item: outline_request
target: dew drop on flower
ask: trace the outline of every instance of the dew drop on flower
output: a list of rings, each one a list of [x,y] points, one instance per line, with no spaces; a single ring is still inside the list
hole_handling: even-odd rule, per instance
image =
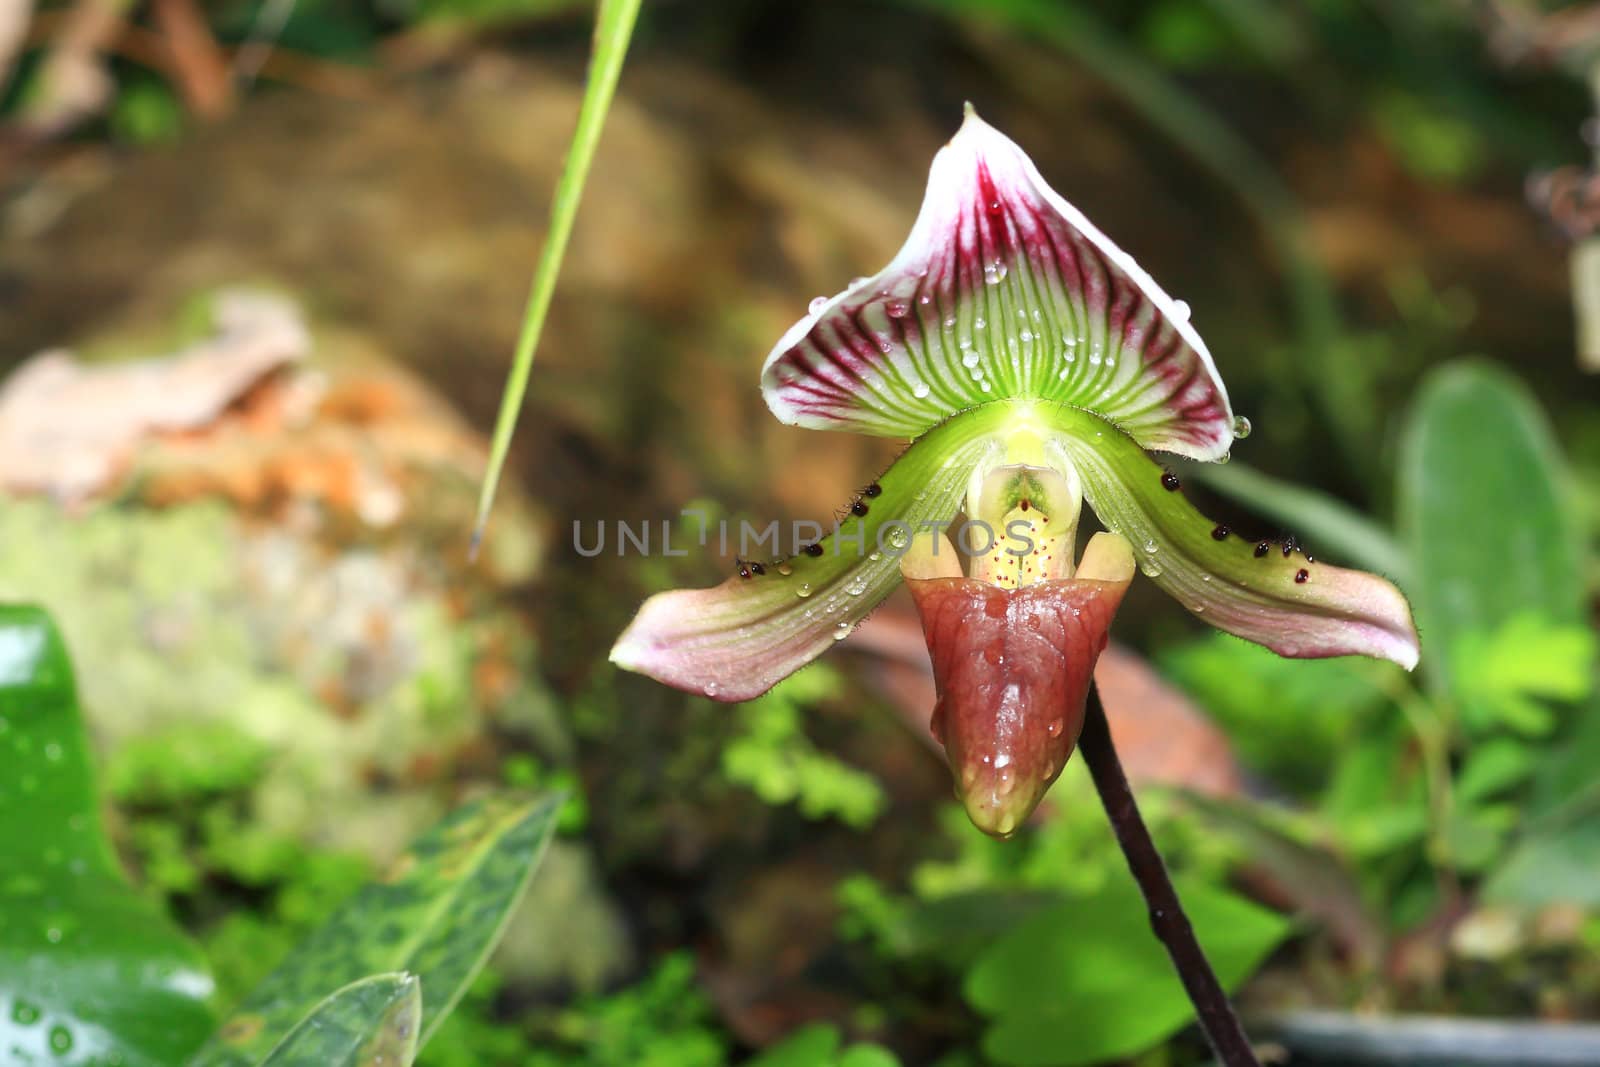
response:
[[[796,590],[796,595],[801,598],[805,598],[811,595],[812,589],[810,583],[802,582]]]
[[[970,351],[962,357],[963,364],[969,368],[975,367],[981,361],[981,355],[974,351]]]
[[[1239,415],[1234,418],[1233,423],[1232,432],[1235,439],[1241,440],[1247,438],[1252,431],[1252,425],[1249,419],[1243,415]]]
[[[919,399],[928,397],[931,388],[924,382],[918,381],[913,386],[912,392],[915,397]]]
[[[1219,464],[1228,464],[1231,460],[1231,453],[1225,452],[1214,461]]]
[[[981,390],[984,392],[989,392],[992,388],[991,383],[987,380],[982,380],[980,383]]]
[[[704,695],[708,697],[715,697],[720,690],[720,686],[714,680],[704,683],[703,690]]]
[[[897,319],[905,317],[908,312],[908,307],[906,303],[902,301],[896,300],[886,304],[885,311],[889,317]]]
[[[986,320],[981,317],[977,317],[974,321],[974,328],[979,330],[986,328]]]
[[[896,525],[890,528],[886,536],[887,544],[896,549],[904,549],[909,542],[909,531],[903,526]]]
[[[777,565],[777,570],[780,575],[787,576],[791,575],[794,572],[792,566],[785,562]]]
[[[1140,570],[1147,576],[1153,578],[1161,575],[1162,569],[1158,563],[1153,559],[1147,559],[1140,562]]]
[[[863,578],[856,578],[846,587],[846,591],[853,596],[859,596],[865,593],[867,588],[867,581]]]
[[[1181,322],[1186,322],[1190,319],[1191,310],[1186,301],[1176,299],[1173,303],[1173,313],[1175,318]]]
[[[835,627],[833,637],[836,641],[842,640],[850,634],[851,630],[851,624],[847,621],[840,621]]]
[[[809,313],[813,315],[819,314],[828,302],[829,298],[825,296],[818,296],[811,301],[808,307]]]
[[[1152,538],[1147,538],[1144,543],[1145,550],[1150,553],[1154,553],[1158,551],[1158,546],[1156,541]]]

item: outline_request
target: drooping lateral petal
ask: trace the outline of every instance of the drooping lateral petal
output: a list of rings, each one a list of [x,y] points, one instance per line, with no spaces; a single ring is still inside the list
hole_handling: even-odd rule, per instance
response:
[[[610,653],[612,662],[673,686],[728,702],[756,697],[842,639],[900,581],[899,560],[925,522],[949,523],[966,495],[973,470],[997,459],[1003,448],[993,435],[1003,425],[1006,412],[1000,407],[965,413],[930,430],[906,451],[858,502],[865,514],[851,515],[813,548],[708,589],[664,592],[648,599]]]
[[[1187,307],[1167,296],[1141,268],[1044,182],[1023,150],[969,110],[962,128],[934,159],[921,212],[905,245],[882,272],[817,305],[780,340],[763,367],[763,390],[769,406],[784,423],[911,438],[956,411],[1001,398],[1037,397],[1099,411],[1144,446],[1208,460],[1228,452],[1234,423],[1227,395],[1204,343],[1189,323]]]
[[[1316,658],[1355,654],[1387,659],[1411,670],[1420,656],[1418,639],[1407,600],[1393,584],[1375,575],[1312,561],[1296,545],[1247,538],[1202,516],[1179,491],[1167,489],[1162,469],[1126,435],[1089,412],[1060,408],[1049,416],[1064,433],[1046,442],[1075,466],[1090,504],[1104,526],[1130,540],[1143,572],[1205,622],[1292,658]]]

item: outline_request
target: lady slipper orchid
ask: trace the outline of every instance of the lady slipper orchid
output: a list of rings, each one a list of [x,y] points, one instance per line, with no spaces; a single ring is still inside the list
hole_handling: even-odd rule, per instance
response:
[[[649,598],[611,652],[613,663],[725,702],[756,697],[845,637],[903,578],[912,590],[930,649],[938,695],[930,726],[950,757],[956,787],[975,825],[1006,837],[1028,816],[1068,760],[1083,721],[1087,687],[1116,609],[1137,568],[1205,622],[1293,658],[1365,654],[1413,668],[1420,652],[1407,601],[1391,583],[1368,574],[1317,563],[1294,543],[1246,540],[1199,515],[1151,452],[1222,462],[1249,424],[1233,415],[1223,383],[1187,311],[1082,215],[1045,184],[1027,155],[968,108],[961,130],[934,158],[924,202],[907,242],[883,271],[813,305],[766,358],[761,386],[769,407],[786,424],[913,439],[907,451],[858,497],[831,535],[782,560],[741,566],[739,575],[712,589],[671,591]],[[1108,532],[1095,535],[1075,562],[1079,514],[1085,498]],[[949,540],[959,511],[969,573]]]

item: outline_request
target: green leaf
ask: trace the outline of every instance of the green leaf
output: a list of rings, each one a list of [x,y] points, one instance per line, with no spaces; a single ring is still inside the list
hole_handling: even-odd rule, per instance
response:
[[[1600,868],[1600,824],[1587,820],[1554,831],[1532,834],[1514,846],[1486,880],[1482,888],[1482,900],[1492,904],[1510,904],[1532,909],[1555,903],[1574,903],[1591,907],[1600,906],[1600,879],[1594,875]]]
[[[1426,379],[1402,442],[1399,491],[1402,531],[1415,567],[1414,593],[1418,618],[1432,648],[1435,682],[1456,692],[1475,651],[1466,634],[1491,635],[1506,619],[1532,612],[1554,626],[1582,625],[1584,587],[1579,552],[1566,500],[1561,459],[1546,420],[1525,387],[1505,372],[1481,363],[1457,363],[1440,369]]]
[[[160,1067],[180,1061],[202,1042],[212,1023],[205,1003],[213,987],[197,952],[123,878],[102,827],[69,656],[57,630],[44,610],[30,606],[0,606],[0,1051],[0,1063],[63,1066],[117,1061],[125,1067]]]
[[[1536,763],[1536,751],[1522,742],[1511,738],[1497,738],[1474,746],[1467,754],[1455,784],[1456,795],[1464,800],[1480,801],[1494,796],[1522,783],[1532,774]]]
[[[1220,634],[1160,650],[1156,658],[1160,671],[1197,699],[1225,731],[1243,760],[1252,768],[1270,775],[1276,784],[1304,793],[1322,784],[1334,770],[1325,753],[1351,735],[1373,712],[1388,702],[1384,684],[1397,670],[1391,665],[1353,657],[1313,661],[1288,660],[1260,647]]]
[[[506,383],[492,441],[490,459],[481,490],[472,543],[475,555],[508,454],[525,393],[536,349],[577,212],[587,175],[619,77],[642,0],[600,0],[588,78],[572,142],[552,200],[550,227],[533,278],[521,330]]]
[[[841,1039],[838,1028],[828,1023],[814,1023],[801,1028],[748,1062],[745,1067],[815,1067],[832,1062],[838,1051]]]
[[[1596,642],[1594,634],[1582,626],[1555,626],[1539,614],[1521,613],[1508,619],[1490,633],[1471,632],[1460,635],[1456,687],[1468,728],[1481,734],[1504,727],[1529,735],[1544,735],[1556,726],[1556,716],[1545,702],[1575,703],[1592,691]]]
[[[1129,1056],[1158,1043],[1192,1020],[1192,1009],[1163,946],[1151,933],[1146,906],[1130,881],[1118,880],[1091,896],[1072,898],[1017,925],[980,957],[967,976],[963,990],[969,1002],[992,1021],[983,1038],[984,1053],[997,1062],[1016,1067],[1089,1064]],[[1224,987],[1236,987],[1290,932],[1289,920],[1222,889],[1200,883],[1181,885],[1181,899],[1204,948]]]
[[[857,1043],[846,1048],[836,1062],[836,1067],[900,1067],[900,1061],[892,1052],[880,1045],[869,1043]]]
[[[288,1034],[263,1062],[261,1067],[410,1067],[417,1051],[422,1002],[419,979],[403,973],[373,975],[339,989],[320,1004]]]
[[[424,1045],[475,976],[523,892],[554,829],[563,798],[557,796],[530,801],[494,796],[462,807],[422,837],[397,863],[387,879],[366,886],[340,908],[255,989],[196,1059],[193,1067],[254,1064],[330,991],[374,973],[405,971],[420,977],[424,994],[419,1043]]]

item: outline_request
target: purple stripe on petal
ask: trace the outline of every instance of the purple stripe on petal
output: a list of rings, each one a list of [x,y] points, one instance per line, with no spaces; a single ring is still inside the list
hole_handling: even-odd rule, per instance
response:
[[[1000,399],[1034,397],[1092,410],[1116,424],[1142,446],[1204,459],[1220,458],[1232,443],[1232,412],[1211,358],[1180,307],[1086,218],[1047,186],[1021,149],[970,112],[962,128],[934,160],[922,209],[906,243],[886,269],[826,302],[790,329],[768,358],[762,383],[770,408],[787,423],[912,438],[958,410]]]

